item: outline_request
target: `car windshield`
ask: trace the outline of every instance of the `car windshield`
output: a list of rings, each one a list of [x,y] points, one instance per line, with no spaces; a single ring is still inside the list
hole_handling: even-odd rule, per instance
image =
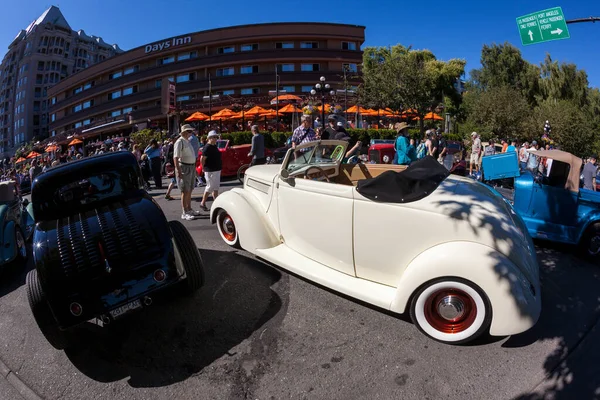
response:
[[[228,141],[226,140],[218,140],[217,143],[217,148],[220,149],[225,149],[227,146]]]
[[[301,148],[295,151],[291,150],[292,154],[290,154],[289,160],[285,168],[291,173],[309,166],[318,166],[324,164],[334,164],[340,161],[344,156],[346,145],[338,144],[315,142],[315,144],[311,146]]]

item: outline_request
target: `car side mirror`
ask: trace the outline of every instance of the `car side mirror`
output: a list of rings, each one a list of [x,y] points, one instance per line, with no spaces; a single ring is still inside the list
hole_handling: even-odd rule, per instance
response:
[[[287,169],[281,169],[280,174],[280,176],[281,180],[291,185],[295,184],[294,183],[294,178],[289,176],[291,175]]]

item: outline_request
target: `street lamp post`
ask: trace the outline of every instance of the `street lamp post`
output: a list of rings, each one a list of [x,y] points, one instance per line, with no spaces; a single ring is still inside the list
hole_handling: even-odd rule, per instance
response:
[[[319,93],[321,94],[322,120],[323,127],[325,123],[325,97],[327,93],[334,97],[335,93],[332,89],[329,93],[330,85],[325,83],[326,79],[323,75],[320,78],[320,83],[317,83],[314,88],[310,92],[313,96]]]
[[[276,89],[275,87],[276,97],[276,125],[275,129],[277,133],[278,131],[278,125],[279,125],[278,121],[279,115],[278,111],[279,107],[279,82],[280,78],[278,74],[277,68],[276,64],[275,70],[276,74],[275,78]]]

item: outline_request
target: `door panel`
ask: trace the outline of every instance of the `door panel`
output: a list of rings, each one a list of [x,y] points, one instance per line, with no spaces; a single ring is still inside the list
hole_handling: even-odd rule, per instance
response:
[[[354,187],[305,179],[291,179],[289,184],[279,179],[278,199],[280,232],[284,239],[286,245],[293,250],[315,261],[349,275],[355,276],[352,245],[353,201],[353,193]]]
[[[571,242],[573,238],[578,220],[577,221],[578,198],[577,194],[563,188],[546,185],[534,184],[531,202],[529,210],[524,217],[530,231],[535,230],[535,237],[546,238],[552,240]]]

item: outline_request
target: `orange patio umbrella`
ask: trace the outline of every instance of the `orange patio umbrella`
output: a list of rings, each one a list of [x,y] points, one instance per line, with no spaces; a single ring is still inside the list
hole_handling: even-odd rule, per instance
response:
[[[430,112],[423,117],[423,120],[428,120],[441,121],[445,120],[440,116],[432,112]],[[416,119],[419,120],[418,116]]]
[[[25,159],[27,158],[20,157],[20,158],[16,160],[16,164],[22,163],[28,160]]]
[[[84,142],[81,140],[76,138],[72,140],[69,144],[69,146],[73,146],[76,145],[81,144]]]
[[[362,107],[357,107],[356,105],[351,107],[346,110],[347,113],[356,113],[357,111],[361,113],[362,114],[363,114],[368,111]]]
[[[262,114],[260,114],[260,117],[275,117],[277,116],[277,112],[274,110],[265,110],[267,111]],[[281,110],[278,111],[281,113]]]
[[[237,114],[231,110],[227,108],[225,108],[211,116],[211,119],[216,120],[220,120],[227,119],[231,118]]]
[[[30,152],[26,158],[29,159],[35,158],[40,156],[42,155],[34,151],[33,151],[31,152]]]
[[[294,105],[292,104],[288,104],[280,109],[279,108],[279,113],[299,113],[303,111],[301,110]]]
[[[416,115],[418,114],[417,110],[412,109],[408,109],[408,110],[403,111],[401,115],[406,116]]]
[[[303,100],[299,97],[294,95],[288,94],[283,94],[285,95],[280,95],[276,97],[271,100],[271,104],[276,104],[279,102],[301,101]]]
[[[331,108],[331,104],[326,104],[325,107],[325,112],[328,113],[330,112]],[[322,108],[324,107],[321,106],[317,106],[317,110],[320,112],[322,112]]]
[[[209,116],[200,112],[196,112],[191,115],[191,116],[184,120],[187,122],[204,121],[209,119]]]
[[[379,115],[377,111],[372,109],[367,109],[363,111],[365,112],[361,112],[362,115],[367,116],[377,116]]]
[[[51,145],[47,147],[46,146],[45,152],[53,152],[59,150],[59,147],[56,145]]]
[[[254,116],[259,116],[264,113],[268,111],[268,110],[264,108],[259,106],[256,106],[252,108],[244,113],[245,116],[256,117]]]

